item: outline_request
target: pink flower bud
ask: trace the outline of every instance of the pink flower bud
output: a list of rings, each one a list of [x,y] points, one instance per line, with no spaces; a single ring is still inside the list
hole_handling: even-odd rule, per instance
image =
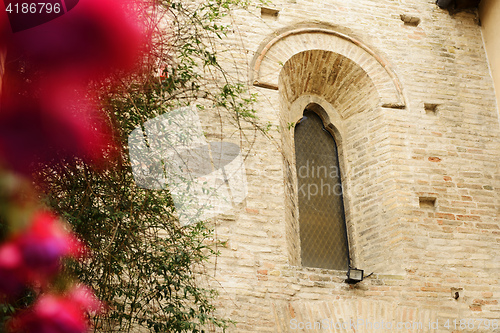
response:
[[[63,223],[50,213],[44,211],[35,213],[31,226],[23,233],[18,236],[15,241],[19,246],[23,257],[24,263],[32,271],[48,275],[55,273],[59,268],[60,261],[62,257],[73,254],[73,246],[77,243],[74,236],[67,231],[63,229]]]
[[[84,286],[76,286],[64,295],[52,295],[50,294],[42,295],[33,306],[13,319],[10,323],[9,328],[9,332],[24,333],[32,333],[36,332],[45,333],[82,333],[87,332],[88,328],[87,312],[101,309],[101,305],[90,289]]]
[[[23,261],[21,252],[17,245],[12,243],[4,243],[0,248],[0,294],[7,295],[8,297],[12,297],[21,293],[25,287],[25,274],[23,274],[22,269]]]
[[[71,256],[75,257],[83,252],[83,247],[79,240],[68,231],[64,229],[62,222],[57,219],[52,213],[41,211],[34,214],[31,225],[28,228],[13,236],[0,247],[0,292],[8,296],[12,296],[17,294],[23,290],[25,285],[34,284],[45,284],[49,278],[56,274],[60,270],[61,259],[66,256]]]

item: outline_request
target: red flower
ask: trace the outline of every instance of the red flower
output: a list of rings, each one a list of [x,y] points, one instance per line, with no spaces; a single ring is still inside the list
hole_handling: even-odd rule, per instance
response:
[[[86,314],[90,311],[99,311],[102,305],[88,288],[81,286],[76,286],[66,295],[44,295],[39,298],[32,308],[22,313],[18,316],[10,323],[9,331],[19,333],[80,333],[87,332],[88,328],[88,322]]]
[[[34,217],[31,225],[21,233],[13,236],[6,242],[0,246],[0,291],[9,296],[15,295],[24,289],[24,285],[36,283],[45,283],[48,279],[58,272],[61,262],[61,258],[65,256],[71,256],[76,257],[82,253],[82,247],[78,239],[64,229],[62,223],[53,215],[47,212],[37,212]]]
[[[81,89],[75,89],[75,85],[51,85],[47,83],[41,91],[44,95],[38,98],[33,98],[20,93],[16,95],[4,96],[0,113],[0,159],[9,167],[19,172],[29,175],[37,163],[48,164],[58,163],[63,160],[78,157],[83,158],[88,162],[104,161],[114,153],[114,147],[110,127],[104,123],[98,105],[80,93]],[[108,155],[104,155],[107,150]]]
[[[22,268],[22,255],[19,249],[15,244],[9,243],[4,243],[0,248],[0,294],[6,295],[10,297],[12,296],[19,295],[25,288],[25,280],[27,274],[23,274]]]
[[[7,12],[0,10],[0,52],[7,51],[7,62],[3,77],[0,107],[0,158],[6,166],[26,174],[31,172],[30,166],[39,159],[43,163],[56,163],[69,157],[83,157],[92,163],[105,162],[113,152],[110,126],[103,121],[100,107],[87,96],[89,81],[107,78],[117,70],[130,70],[137,64],[141,48],[145,43],[147,36],[136,15],[125,8],[123,2],[116,0],[81,0],[75,7],[60,17],[32,28],[13,33],[8,26]]]
[[[13,50],[26,54],[39,70],[44,70],[51,74],[62,72],[67,70],[78,71],[82,79],[100,77],[117,68],[122,69],[128,69],[135,65],[139,51],[145,40],[144,28],[137,19],[137,15],[125,9],[122,1],[114,0],[81,0],[75,7],[63,15],[50,21],[29,29],[14,33],[6,27],[7,17],[6,11],[0,11],[0,44],[6,45],[8,49]]]
[[[13,240],[21,250],[24,263],[30,270],[44,274],[51,274],[56,272],[59,268],[60,260],[63,256],[77,256],[79,249],[79,243],[73,235],[64,229],[62,223],[53,215],[47,212],[39,212],[35,214],[32,224],[27,230]]]

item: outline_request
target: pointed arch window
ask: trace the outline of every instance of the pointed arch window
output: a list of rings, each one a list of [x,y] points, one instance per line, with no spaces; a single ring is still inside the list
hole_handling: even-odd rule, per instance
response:
[[[342,270],[347,270],[349,266],[349,253],[339,163],[339,157],[335,140],[331,133],[326,130],[321,118],[313,111],[306,109],[301,120],[295,127],[295,133],[294,137],[298,187],[299,223],[301,256],[302,266]]]

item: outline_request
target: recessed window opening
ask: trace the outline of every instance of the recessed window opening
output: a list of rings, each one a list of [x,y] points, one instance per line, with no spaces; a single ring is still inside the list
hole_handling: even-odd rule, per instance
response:
[[[436,198],[434,197],[419,197],[419,204],[420,208],[427,209],[434,209],[436,205]]]
[[[302,266],[341,270],[347,270],[349,266],[349,252],[344,209],[341,176],[339,165],[339,157],[335,140],[331,133],[326,129],[320,117],[313,111],[306,109],[303,114],[303,118],[296,124],[294,138],[295,144],[298,192],[300,242]]]

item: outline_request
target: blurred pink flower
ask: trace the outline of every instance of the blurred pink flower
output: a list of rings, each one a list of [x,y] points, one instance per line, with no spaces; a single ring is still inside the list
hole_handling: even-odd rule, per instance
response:
[[[101,160],[109,159],[113,156],[114,148],[110,126],[104,122],[98,106],[72,85],[51,85],[47,83],[42,95],[38,98],[33,98],[20,93],[16,95],[4,96],[0,113],[0,159],[9,167],[28,176],[39,161],[44,164],[52,164],[75,157],[84,158],[87,162],[96,163]]]
[[[76,286],[70,291],[69,298],[75,303],[80,306],[80,308],[97,313],[103,312],[103,304],[94,294],[92,290],[88,287],[81,284]]]
[[[81,78],[92,78],[101,77],[116,69],[131,69],[136,63],[140,49],[144,46],[147,37],[144,28],[135,13],[125,7],[123,1],[115,0],[81,0],[74,8],[61,16],[32,28],[13,33],[7,25],[8,20],[6,11],[0,11],[0,45],[4,45],[8,48],[27,55],[36,66],[38,70],[44,70],[51,74],[58,73],[68,70],[79,72]]]
[[[27,274],[23,274],[22,265],[22,255],[19,248],[15,244],[9,243],[5,243],[0,246],[0,295],[6,295],[10,297],[12,296],[19,295],[25,288],[25,282]]]
[[[101,305],[91,290],[83,286],[76,286],[65,295],[42,295],[34,305],[29,309],[23,312],[12,320],[9,326],[9,332],[24,333],[80,333],[87,332],[89,326],[87,318],[87,313],[91,311],[100,311]]]
[[[49,212],[42,211],[36,213],[30,226],[26,231],[14,238],[14,242],[20,246],[24,262],[31,270],[49,274],[54,273],[59,267],[61,257],[66,256],[75,256],[79,251],[79,243],[76,237],[68,231],[64,229],[61,221]]]
[[[47,163],[57,163],[68,158],[81,157],[94,165],[111,157],[115,151],[112,142],[111,126],[102,118],[100,107],[93,96],[88,96],[88,83],[93,80],[106,79],[108,83],[117,71],[130,71],[137,65],[141,51],[149,37],[134,13],[124,8],[121,0],[80,0],[76,6],[65,14],[37,26],[13,33],[6,12],[0,3],[0,52],[6,52],[5,68],[1,68],[0,115],[0,165],[29,175],[32,166],[38,162]],[[59,272],[62,256],[80,256],[83,248],[77,239],[69,233],[55,216],[48,212],[36,212],[28,228],[10,236],[0,247],[0,293],[9,296],[18,295],[27,285],[46,287],[50,279]],[[10,331],[32,333],[78,333],[87,331],[86,311],[100,309],[100,303],[89,290],[83,287],[76,287],[65,295],[42,295],[29,310],[24,311],[11,322]]]
[[[9,296],[13,296],[23,290],[25,285],[36,283],[40,283],[44,284],[47,280],[59,271],[62,257],[67,256],[78,257],[82,252],[82,246],[78,239],[63,228],[62,222],[49,212],[42,211],[35,213],[31,225],[20,233],[13,236],[0,246],[0,292]]]
[[[111,74],[132,69],[138,64],[141,48],[146,46],[148,37],[137,16],[119,0],[81,0],[74,8],[63,15],[43,24],[28,29],[13,33],[9,26],[6,12],[0,10],[0,52],[7,50],[7,63],[3,77],[0,107],[0,162],[29,176],[33,162],[56,163],[67,158],[82,157],[100,168],[115,153],[112,141],[111,126],[102,119],[103,113],[94,96],[88,96],[88,84],[91,80],[110,79]],[[14,59],[25,59],[23,64]]]

